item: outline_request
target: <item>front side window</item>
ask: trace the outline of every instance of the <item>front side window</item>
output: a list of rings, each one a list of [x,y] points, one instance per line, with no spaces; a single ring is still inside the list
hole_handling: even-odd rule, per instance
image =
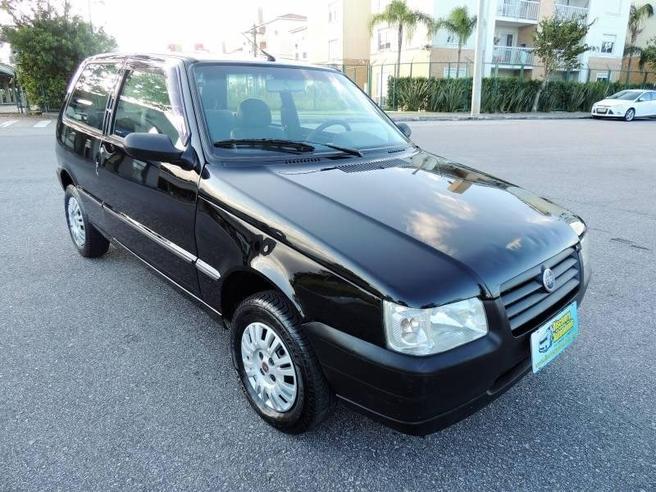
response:
[[[119,70],[116,64],[91,63],[85,67],[77,81],[65,111],[65,117],[82,123],[101,131],[109,95],[115,86]]]
[[[200,63],[195,66],[193,71],[211,141],[215,143],[231,139],[283,139],[317,145],[319,151],[322,144],[330,144],[359,149],[406,145],[407,141],[401,133],[361,91],[340,72],[322,69]],[[230,152],[252,152],[254,149],[234,148]]]
[[[181,117],[178,112],[173,109],[170,98],[165,74],[159,70],[143,69],[136,69],[129,72],[125,81],[116,107],[113,134],[122,137],[134,132],[167,134],[176,146],[180,146],[182,138]]]

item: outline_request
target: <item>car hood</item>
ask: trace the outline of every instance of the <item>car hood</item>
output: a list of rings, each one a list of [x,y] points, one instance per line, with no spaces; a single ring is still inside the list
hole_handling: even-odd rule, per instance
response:
[[[576,243],[578,238],[568,223],[578,218],[559,206],[511,184],[423,151],[416,151],[404,156],[373,161],[366,159],[332,161],[324,159],[318,166],[260,166],[246,170],[226,169],[223,183],[250,195],[234,199],[230,206],[242,210],[244,216],[257,218],[277,230],[277,236],[348,277],[364,282],[385,297],[419,307],[483,294],[492,297],[498,295],[501,284]]]
[[[633,102],[631,101],[624,100],[618,99],[605,99],[595,103],[598,105],[606,106],[608,107],[625,106],[629,105]]]

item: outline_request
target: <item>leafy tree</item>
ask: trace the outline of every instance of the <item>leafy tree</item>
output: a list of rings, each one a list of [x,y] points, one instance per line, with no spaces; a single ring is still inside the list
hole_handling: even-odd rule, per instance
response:
[[[81,61],[88,56],[114,49],[116,45],[115,40],[101,29],[97,30],[78,16],[71,15],[70,6],[67,0],[56,6],[54,1],[35,0],[31,1],[9,0],[0,0],[0,10],[5,11],[12,20],[12,24],[0,26],[0,38],[10,43],[14,53],[17,71],[17,77],[30,102],[44,108],[59,106],[65,93],[67,83]]]
[[[642,49],[640,58],[639,63],[640,68],[643,69],[645,65],[649,65],[652,70],[656,70],[656,36],[650,40],[646,47]]]
[[[443,28],[458,38],[457,65],[457,73],[459,74],[462,47],[472,35],[478,19],[475,15],[470,18],[467,6],[457,7],[452,10],[447,18],[443,18],[438,20],[435,25],[435,29]]]
[[[404,32],[410,37],[419,24],[425,25],[430,33],[432,33],[434,24],[432,18],[423,12],[416,10],[411,10],[407,5],[405,0],[392,0],[385,8],[382,12],[373,15],[370,21],[370,31],[378,24],[388,24],[391,26],[396,26],[397,32],[397,63],[395,69],[395,77],[399,78],[401,58],[401,54]]]
[[[544,78],[534,100],[532,110],[537,112],[540,97],[553,73],[558,70],[573,70],[580,67],[579,56],[591,48],[583,42],[591,25],[586,23],[584,19],[580,18],[567,19],[555,16],[541,20],[534,37],[535,54],[542,60],[544,71]]]
[[[654,8],[650,3],[646,3],[640,7],[637,7],[634,3],[630,7],[630,11],[628,24],[629,40],[624,49],[624,57],[628,57],[627,64],[626,83],[628,83],[630,79],[632,57],[638,55],[642,55],[643,48],[636,45],[637,38],[644,31],[644,21],[654,15]]]

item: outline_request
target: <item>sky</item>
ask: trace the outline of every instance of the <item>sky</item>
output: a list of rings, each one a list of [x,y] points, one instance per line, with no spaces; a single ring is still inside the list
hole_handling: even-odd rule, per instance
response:
[[[265,20],[286,13],[306,14],[312,0],[179,0],[72,0],[74,10],[88,21],[89,17],[95,26],[101,26],[116,38],[120,51],[164,51],[169,44],[180,44],[183,50],[191,50],[196,43],[202,43],[206,49],[221,52],[224,40],[228,45],[240,42],[243,38],[239,33],[247,29],[257,18],[258,7],[262,7]]]

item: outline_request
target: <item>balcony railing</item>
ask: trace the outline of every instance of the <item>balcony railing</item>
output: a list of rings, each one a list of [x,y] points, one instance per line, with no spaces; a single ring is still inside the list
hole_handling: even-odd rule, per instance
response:
[[[588,11],[587,7],[582,7],[560,4],[556,3],[555,6],[555,12],[557,17],[564,19],[571,20],[577,18],[586,18]]]
[[[520,20],[537,21],[538,18],[540,2],[532,0],[499,0],[497,4],[497,16],[500,17],[516,19]]]
[[[495,46],[493,53],[493,64],[500,65],[527,66],[532,66],[534,63],[534,55],[533,48],[517,47]]]

